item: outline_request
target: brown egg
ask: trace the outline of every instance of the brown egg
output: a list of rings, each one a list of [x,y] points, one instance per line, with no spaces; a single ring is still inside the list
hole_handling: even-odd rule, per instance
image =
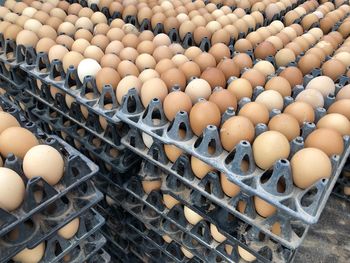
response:
[[[77,41],[77,39],[81,39],[81,38],[86,40],[90,42],[93,37],[92,33],[85,29],[80,29],[76,31],[74,35],[74,37]]]
[[[119,57],[114,54],[105,54],[101,59],[100,63],[101,67],[109,67],[115,69],[116,71],[119,64],[121,61]]]
[[[68,22],[64,22],[58,27],[57,32],[59,34],[63,34],[73,37],[76,30],[74,25],[72,23]]]
[[[23,28],[17,25],[13,24],[11,25],[9,25],[6,29],[4,33],[4,35],[3,35],[5,40],[8,39],[10,39],[15,40],[17,36],[23,29]]]
[[[238,52],[245,52],[251,50],[253,50],[253,46],[249,40],[245,39],[240,39],[235,42],[234,49]]]
[[[75,67],[73,68],[77,68],[79,64],[84,58],[81,53],[75,52],[76,51],[72,51],[65,54],[62,59],[63,67],[64,71],[67,72],[67,69],[72,65]]]
[[[291,87],[295,87],[297,85],[301,85],[303,82],[303,76],[301,71],[296,67],[289,66],[280,72],[279,76],[284,78],[290,82]]]
[[[239,110],[238,116],[242,116],[247,117],[254,125],[255,126],[260,123],[262,123],[267,124],[269,120],[269,112],[265,105],[255,102],[250,102],[246,104]]]
[[[237,99],[237,101],[239,101],[244,97],[251,98],[253,91],[253,90],[252,86],[248,80],[242,78],[238,78],[230,82],[230,83],[227,88],[227,90],[231,92]]]
[[[216,59],[216,63],[218,63],[224,58],[230,58],[230,49],[225,44],[221,43],[216,43],[210,48],[208,52]]]
[[[117,70],[119,74],[122,78],[128,75],[138,76],[140,72],[139,71],[136,65],[132,62],[128,60],[122,60],[118,65]]]
[[[237,108],[237,100],[233,93],[232,93],[226,89],[220,88],[219,89],[215,89],[209,98],[209,101],[213,102],[218,106],[221,113],[221,114],[225,114],[224,113],[227,109],[229,107],[233,108],[235,111]]]
[[[56,43],[64,46],[68,49],[72,49],[71,48],[74,42],[73,38],[70,37],[66,35],[59,35],[56,39]]]
[[[46,37],[51,39],[54,40],[57,38],[57,34],[55,30],[50,26],[46,25],[43,25],[39,30],[37,34],[38,37],[41,38],[42,38]]]
[[[71,47],[71,50],[74,51],[78,52],[82,54],[83,54],[85,50],[89,45],[90,47],[90,43],[87,40],[83,39],[78,39],[74,41]]]
[[[125,36],[125,34],[122,29],[118,28],[111,28],[107,33],[106,35],[109,39],[111,41],[117,40],[122,41],[122,40]],[[136,37],[132,37],[130,38],[134,38]],[[128,38],[127,41],[129,41]]]
[[[193,60],[202,53],[201,49],[195,46],[194,46],[187,48],[185,51],[184,55],[190,59],[191,60]]]
[[[307,54],[302,57],[301,58],[298,63],[298,67],[302,72],[304,75],[309,73],[315,68],[319,68],[321,64],[321,62],[317,56],[313,54]]]
[[[210,172],[215,170],[213,167],[207,164],[193,156],[191,156],[191,167],[194,174],[197,178],[201,179],[205,176]]]
[[[126,47],[119,51],[119,56],[121,60],[128,60],[134,63],[139,55],[139,54],[136,49],[135,49],[131,47]]]
[[[219,109],[215,103],[208,101],[200,101],[195,104],[192,108],[190,114],[190,123],[192,130],[197,136],[201,135],[204,129],[209,125],[213,125],[219,127],[221,118],[220,110]]]
[[[134,34],[128,33],[130,34],[126,34],[122,39],[121,42],[122,42],[124,46],[129,47],[135,48],[136,50],[138,43],[139,45],[139,42],[138,37]]]
[[[325,62],[322,66],[322,73],[327,76],[334,80],[336,80],[338,77],[346,72],[346,67],[342,62],[338,60],[333,58]]]
[[[226,86],[226,80],[225,76],[223,72],[217,68],[213,67],[208,67],[202,72],[201,77],[203,79],[207,81],[210,85],[213,90],[216,87],[221,87],[225,88]]]
[[[166,84],[161,79],[157,78],[152,78],[143,83],[141,90],[141,99],[144,106],[145,107],[147,107],[149,103],[150,103],[152,99],[157,98],[161,101],[164,101],[165,98],[168,94],[168,90]]]
[[[305,123],[303,122],[314,122],[315,118],[315,114],[313,108],[308,104],[304,102],[300,101],[297,101],[292,103],[285,108],[283,112],[291,115],[295,118],[296,118],[299,123],[300,127],[301,126]]]
[[[228,45],[230,41],[230,34],[227,30],[223,29],[220,29],[213,33],[211,40],[212,45],[216,44],[217,43],[222,43],[226,45]]]
[[[251,84],[253,87],[254,88],[257,86],[264,86],[265,84],[265,75],[259,71],[255,69],[249,69],[242,74],[241,78],[247,79]]]
[[[329,113],[320,119],[317,123],[317,128],[327,128],[335,130],[339,132],[342,136],[350,134],[350,123],[348,119],[343,115],[338,113]]]
[[[177,86],[183,91],[185,89],[186,85],[186,77],[184,73],[180,70],[176,68],[171,68],[161,74],[161,79],[164,81],[168,88],[169,92],[171,91],[172,87]]]
[[[339,91],[336,96],[336,100],[350,99],[350,85],[345,85],[347,86],[342,87]]]
[[[253,64],[251,57],[248,54],[242,53],[235,55],[233,58],[234,63],[242,70],[244,68],[250,68],[254,65]]]
[[[276,207],[267,202],[260,198],[256,196],[254,196],[254,202],[255,208],[258,214],[263,217],[268,217],[272,215],[277,211]],[[241,258],[247,257],[248,261],[249,262],[253,261],[256,259],[253,255],[246,251],[244,251],[248,253],[248,255],[244,254],[239,254],[243,257]],[[249,260],[252,259],[254,260]]]
[[[101,58],[104,56],[104,52],[98,47],[93,45],[90,45],[85,49],[84,54],[83,54],[85,58],[90,58],[96,60],[98,62],[100,62]]]
[[[295,99],[295,101],[302,101],[307,103],[313,107],[315,109],[319,107],[323,107],[324,105],[324,99],[322,94],[319,90],[313,89],[306,89],[299,93]]]
[[[200,67],[194,62],[192,61],[188,61],[181,65],[179,68],[185,75],[187,80],[188,80],[193,77],[199,77],[201,73]]]
[[[37,54],[39,52],[43,52],[48,53],[49,49],[56,44],[56,42],[49,38],[43,38],[39,40],[36,46],[36,50]]]
[[[278,76],[272,78],[266,83],[265,88],[265,90],[274,90],[280,93],[283,97],[292,95],[291,94],[291,86],[289,82],[285,78]]]
[[[175,118],[176,114],[180,111],[184,111],[188,113],[189,114],[192,107],[192,102],[190,97],[185,93],[181,91],[176,91],[168,94],[165,98],[163,103],[163,107],[165,115],[169,121],[171,121]]]
[[[38,21],[43,24],[44,23],[48,20],[50,16],[46,13],[42,11],[41,12],[40,10],[36,12],[33,17],[35,19]]]
[[[93,10],[87,7],[82,8],[78,13],[78,16],[81,17],[85,17],[90,18],[92,16],[93,12]]]
[[[107,25],[107,21],[108,22],[106,17],[103,13],[99,12],[94,12],[90,18],[94,25],[102,23],[106,23]]]
[[[255,48],[254,53],[255,58],[265,59],[268,56],[273,56],[276,54],[276,50],[274,46],[270,43],[271,42],[265,41],[261,43]]]
[[[320,61],[324,61],[326,57],[326,55],[322,49],[320,48],[314,47],[312,48],[308,50],[307,50],[306,54],[312,54],[316,55],[319,59]]]
[[[94,35],[102,34],[103,35],[107,35],[107,34],[111,28],[107,24],[103,23],[100,23],[95,26],[93,31]]]
[[[255,134],[255,129],[253,124],[248,118],[241,116],[234,116],[225,121],[222,126],[220,130],[220,136],[222,145],[226,151],[232,151],[240,141],[245,140],[249,141],[250,143],[254,140]]]
[[[159,78],[160,76],[158,72],[156,70],[152,69],[147,69],[143,71],[142,71],[139,76],[138,78],[143,82],[141,83],[143,83],[148,80],[152,78]]]
[[[112,53],[116,55],[120,55],[119,54],[124,48],[124,46],[120,41],[117,40],[110,42],[110,44],[106,47],[105,52],[107,54]]]
[[[154,69],[156,65],[156,61],[155,60],[151,55],[147,54],[142,54],[138,55],[135,61],[135,63],[139,70],[141,71],[145,69],[150,68]]]
[[[260,60],[254,65],[253,69],[254,69],[264,74],[266,77],[275,73],[275,69],[272,63],[266,60]]]
[[[170,50],[172,51],[175,56],[181,54],[181,56],[184,52],[184,48],[178,43],[173,43],[169,45]]]
[[[289,64],[291,62],[295,61],[296,57],[294,52],[291,49],[285,48],[278,51],[275,56],[275,59],[277,66],[285,66]]]
[[[83,8],[80,4],[76,3],[73,3],[73,5],[72,3],[68,9],[68,14],[73,14],[77,15],[82,8]]]
[[[315,78],[314,78],[307,84],[306,89],[315,89],[321,92],[324,97],[326,97],[330,94],[334,94],[335,90],[335,85],[332,79],[326,76],[319,76]]]
[[[194,59],[194,62],[196,62],[200,68],[202,72],[207,68],[210,67],[215,67],[216,65],[216,61],[214,57],[210,54],[206,52],[204,52],[200,54]]]
[[[166,58],[171,59],[173,55],[171,51],[168,46],[158,46],[160,47],[156,47],[153,52],[153,56],[156,60],[158,63],[161,60]]]
[[[340,155],[342,154],[344,150],[344,146],[343,139],[340,133],[332,129],[322,128],[318,129],[316,129],[316,130],[309,134],[305,141],[305,148],[311,148],[309,147],[320,149],[330,157],[333,155]]]
[[[290,141],[300,135],[300,129],[298,121],[291,115],[289,114],[283,113],[275,116],[269,121],[268,126],[269,130],[272,130],[277,131],[281,133]]]
[[[130,75],[122,78],[117,87],[116,92],[116,97],[119,104],[121,105],[123,96],[127,94],[130,89],[135,88],[138,92],[139,93],[142,86],[142,82],[135,76]]]
[[[327,155],[322,151],[316,148],[305,148],[295,153],[291,160],[291,165],[293,173],[293,181],[296,186],[300,188],[304,189],[309,187],[322,178],[329,178],[331,174],[332,170],[332,166],[330,161]]]
[[[176,66],[179,67],[186,62],[190,61],[189,60],[185,55],[181,54],[176,54],[175,57],[174,55],[172,59],[171,59]]]
[[[221,60],[217,67],[220,71],[221,70],[224,75],[225,75],[227,81],[230,77],[234,76],[237,77],[240,75],[240,71],[239,67],[235,64],[233,60],[229,58],[225,58]]]

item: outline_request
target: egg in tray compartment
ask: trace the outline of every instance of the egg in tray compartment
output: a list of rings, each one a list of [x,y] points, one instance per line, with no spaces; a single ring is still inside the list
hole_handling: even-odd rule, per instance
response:
[[[141,170],[140,177],[133,177],[126,186],[127,191],[132,194],[127,199],[128,207],[137,214],[141,212],[147,222],[157,228],[159,223],[164,225],[160,228],[167,231],[165,233],[186,244],[186,235],[181,233],[189,231],[192,238],[203,240],[197,249],[204,249],[215,240],[214,244],[214,248],[227,257],[223,251],[224,244],[228,242],[231,246],[234,245],[236,251],[233,255],[237,253],[237,249],[248,249],[247,254],[254,255],[258,253],[262,256],[258,259],[276,262],[288,262],[289,258],[293,255],[294,251],[289,249],[278,243],[272,238],[259,230],[236,217],[223,206],[219,206],[215,205],[208,200],[195,194],[193,190],[159,171],[155,168],[148,165],[148,169]],[[283,231],[279,222],[272,222],[272,232],[278,236]],[[246,203],[240,202],[238,206],[241,211],[255,209]],[[163,223],[162,216],[165,216],[172,221],[167,224]],[[160,177],[152,176],[157,170]],[[232,248],[230,252],[225,251],[231,256]],[[198,250],[200,254],[206,253]],[[177,225],[177,227],[171,225],[173,224]]]

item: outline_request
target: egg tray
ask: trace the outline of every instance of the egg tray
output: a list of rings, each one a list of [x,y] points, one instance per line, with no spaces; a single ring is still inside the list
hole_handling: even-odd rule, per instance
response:
[[[182,204],[188,207],[204,218],[205,222],[218,226],[222,235],[226,237],[228,241],[236,245],[248,244],[255,253],[264,250],[270,250],[269,253],[273,254],[273,258],[289,260],[290,256],[293,255],[293,251],[285,247],[281,241],[272,239],[258,228],[253,227],[244,221],[239,219],[229,212],[223,207],[217,206],[208,200],[201,194],[182,183],[175,177],[170,174],[163,173],[159,168],[150,163],[145,162],[139,174],[142,181],[153,180],[156,178],[151,174],[157,173],[162,182],[161,191],[164,194],[168,194],[175,198]],[[209,192],[211,188],[214,191],[222,192],[220,184],[220,180],[216,174],[210,174],[206,177],[208,183],[205,188]],[[288,222],[289,223],[282,224],[281,231],[285,231],[285,228],[289,229],[298,227],[302,228],[296,224]],[[134,183],[137,185],[134,192],[138,193],[143,191],[141,186],[135,177]],[[246,200],[247,206],[246,210],[252,210],[253,203],[252,200]],[[185,174],[188,169],[184,168]],[[304,234],[306,235],[307,229]]]
[[[163,204],[162,195],[162,191],[153,191],[148,195],[144,195],[140,181],[136,178],[132,178],[128,186],[127,190],[130,194],[125,202],[125,209],[133,211],[136,215],[141,213],[143,217],[143,221],[154,227],[156,231],[160,230],[174,239],[188,247],[195,252],[198,251],[205,262],[211,262],[217,258],[221,258],[223,262],[238,262],[237,253],[229,255],[224,249],[226,243],[237,249],[238,244],[256,257],[258,262],[288,262],[294,254],[288,250],[283,250],[283,247],[273,242],[267,242],[266,239],[259,242],[251,242],[244,243],[244,237],[239,236],[241,234],[238,230],[234,235],[240,238],[233,239],[231,234],[231,240],[227,240],[221,243],[218,243],[212,239],[208,222],[203,220],[194,226],[187,222],[181,205],[179,204],[168,210]],[[244,233],[247,229],[243,225],[240,231]],[[231,220],[230,224],[234,226],[234,222]],[[222,219],[223,222],[227,217]]]
[[[70,263],[79,263],[83,262],[94,263],[102,263],[106,262],[107,263],[110,261],[110,257],[108,253],[102,249],[105,244],[106,244],[106,240],[104,236],[99,232],[96,232],[93,234],[76,247],[69,254],[69,255],[74,258],[69,260]],[[67,262],[62,260],[58,263],[60,263]]]
[[[145,261],[142,261],[142,256],[136,252],[129,252],[125,253],[116,246],[111,243],[107,241],[106,245],[104,247],[105,250],[110,254],[111,258],[111,263],[121,263],[126,262],[141,263]]]
[[[98,167],[88,159],[72,147],[56,136],[49,136],[45,134],[32,122],[28,122],[17,107],[3,96],[0,96],[0,105],[4,111],[9,113],[14,116],[18,120],[22,127],[26,128],[33,132],[41,142],[51,146],[60,152],[64,160],[64,168],[65,170],[63,178],[55,186],[51,186],[40,177],[36,177],[29,180],[25,177],[21,167],[22,161],[12,154],[7,157],[4,166],[16,171],[22,178],[26,185],[26,190],[25,199],[21,206],[14,211],[10,212],[0,209],[0,227],[0,237],[7,233],[18,224],[26,220],[36,213],[40,211],[44,208],[93,176],[98,171]],[[34,197],[34,192],[41,191],[44,197],[41,201],[37,202]]]
[[[212,215],[205,210],[209,207],[216,207],[216,209],[224,211],[228,214],[236,216],[241,221],[253,226],[247,234],[250,239],[257,239],[260,231],[287,247],[294,249],[300,245],[308,230],[308,226],[299,220],[294,220],[278,215],[273,216],[268,220],[261,217],[255,212],[253,197],[252,195],[242,194],[234,200],[224,195],[220,181],[220,176],[216,173],[209,173],[201,180],[194,176],[191,167],[190,159],[187,155],[183,155],[173,164],[169,162],[165,154],[163,146],[159,141],[155,140],[149,149],[144,145],[141,136],[137,130],[130,130],[130,137],[127,137],[121,141],[145,159],[161,169],[156,173],[151,168],[149,164],[143,169],[144,177],[149,180],[156,179],[160,177],[163,179],[163,183],[162,188],[171,194],[177,196],[177,199],[181,199],[190,206],[193,205],[202,209],[203,214],[207,216],[209,220],[216,220],[221,217],[217,215]],[[276,235],[271,232],[271,227],[276,221],[280,222],[284,227],[281,228],[282,234],[281,236]],[[243,201],[247,203],[247,208],[243,213],[235,209],[239,201]],[[135,145],[139,144],[139,147],[135,147]],[[133,146],[132,141],[135,142]]]
[[[56,234],[57,231],[74,218],[78,217],[101,200],[102,194],[88,181],[77,187],[71,192],[57,200],[41,212],[34,215],[31,218],[20,224],[16,228],[19,232],[18,237],[13,238],[13,233],[11,232],[5,235],[0,238],[0,262],[6,262],[19,252],[25,248],[32,248],[38,245],[45,240]]]
[[[350,202],[350,195],[345,194],[344,189],[346,187],[350,188],[350,165],[349,158],[347,162],[345,165],[343,170],[338,179],[338,180],[335,185],[333,190],[333,194],[337,196]]]
[[[94,233],[99,230],[104,223],[104,218],[98,213],[92,209],[80,216],[80,223],[79,228],[75,236],[71,239],[67,240],[57,235],[55,235],[47,240],[45,246],[45,253],[42,259],[39,263],[49,262],[54,263],[58,262],[67,254],[71,251],[88,237]],[[10,262],[14,262],[12,259]]]
[[[33,100],[35,107],[31,107],[31,112],[37,119],[46,123],[62,136],[62,133],[68,135],[85,147],[89,152],[94,153],[92,157],[89,153],[89,155],[93,160],[97,159],[94,156],[99,156],[104,162],[112,167],[120,173],[127,173],[136,165],[140,162],[140,158],[131,151],[122,147],[117,147],[122,150],[117,149],[112,145],[96,136],[94,132],[91,133],[89,128],[80,124],[69,116],[56,108],[53,107],[46,104],[43,99],[33,96],[34,100]],[[113,155],[116,150],[118,155]],[[31,96],[30,92],[28,92]]]

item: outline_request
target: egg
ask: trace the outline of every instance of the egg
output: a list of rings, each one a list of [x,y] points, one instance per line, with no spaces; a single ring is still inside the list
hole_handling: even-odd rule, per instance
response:
[[[173,208],[176,204],[179,204],[179,201],[173,197],[169,194],[163,194],[163,201],[166,207],[169,209]]]
[[[306,89],[301,92],[296,96],[295,101],[300,101],[305,102],[312,106],[315,109],[319,107],[323,107],[324,105],[324,99],[322,94],[319,90],[313,89]]]
[[[247,79],[241,78],[237,78],[230,82],[227,88],[228,92],[229,91],[236,97],[237,101],[240,101],[243,97],[250,98],[252,98],[251,97],[253,93],[253,88],[251,84]]]
[[[328,113],[338,113],[343,115],[350,120],[350,103],[349,105],[350,99],[343,99],[335,102],[328,108]]]
[[[231,54],[230,55],[230,50],[227,45],[226,45],[222,43],[217,43],[212,45],[208,52],[215,58],[217,63],[219,63],[222,59],[226,58],[230,58]]]
[[[116,90],[116,97],[119,104],[121,104],[123,96],[127,94],[130,89],[135,88],[139,94],[142,86],[142,83],[140,79],[135,76],[130,75],[122,78],[119,83]]]
[[[78,76],[80,81],[83,83],[85,77],[87,76],[91,76],[95,77],[97,73],[101,68],[101,67],[97,61],[93,59],[89,58],[86,58],[81,61],[80,62],[77,69]]]
[[[259,94],[256,99],[255,101],[258,103],[265,105],[268,110],[271,111],[274,109],[282,110],[283,109],[283,105],[284,103],[282,95],[278,92],[274,90],[270,89],[271,90],[266,90]]]
[[[288,158],[290,151],[290,147],[288,139],[281,133],[276,131],[267,131],[257,136],[253,144],[253,152],[255,163],[262,169],[266,170],[271,168],[277,160],[284,158]]]
[[[348,119],[343,115],[338,113],[329,113],[320,119],[317,123],[317,128],[326,128],[333,129],[339,132],[342,136],[346,135],[350,135],[350,123]]]
[[[142,185],[143,189],[146,194],[150,194],[152,191],[159,190],[161,187],[162,181],[157,179],[153,180],[142,180]]]
[[[181,90],[185,90],[186,84],[186,77],[184,73],[180,70],[176,68],[171,68],[161,74],[161,78],[165,83],[167,85],[169,92],[174,86],[178,86]]]
[[[195,225],[202,220],[203,220],[203,217],[202,217],[197,213],[191,209],[186,206],[184,206],[184,215],[186,219],[190,224]]]
[[[234,116],[225,121],[222,126],[220,130],[220,136],[222,145],[226,151],[232,151],[238,143],[242,140],[246,140],[250,142],[254,141],[255,132],[255,128],[252,122],[247,118],[243,116]]]
[[[40,262],[44,255],[45,251],[45,242],[43,242],[31,249],[26,248],[21,251],[15,255],[12,259],[17,262],[26,263],[36,263]]]
[[[193,104],[195,104],[199,98],[201,98],[208,99],[211,94],[211,89],[210,85],[206,80],[198,78],[199,79],[194,79],[188,83],[188,84],[185,89],[185,93],[190,97]]]
[[[152,78],[143,83],[140,94],[141,96],[141,100],[145,108],[146,107],[147,107],[149,103],[150,103],[152,99],[157,98],[161,101],[165,101],[164,100],[168,93],[168,90],[166,85],[163,80],[156,78]]]
[[[285,78],[278,76],[274,77],[273,77],[266,83],[265,88],[265,90],[274,90],[280,93],[283,97],[290,96],[291,94],[291,87],[289,83]]]
[[[103,88],[106,85],[111,85],[114,90],[116,90],[118,84],[121,78],[120,77],[118,73],[115,69],[107,67],[103,67],[105,68],[101,68],[97,73],[95,77],[96,81],[96,85],[101,94],[102,94]]]
[[[186,62],[180,66],[179,65],[179,69],[185,74],[187,80],[189,80],[194,77],[200,77],[201,71],[199,67],[195,62],[192,61],[188,61]]]
[[[305,141],[305,148],[316,148],[321,150],[325,153],[330,157],[335,154],[337,155],[341,155],[342,154],[344,150],[344,146],[343,139],[340,133],[335,130],[331,129],[324,128],[320,128],[313,131],[313,132],[309,134]]]
[[[254,196],[254,205],[257,212],[260,216],[264,217],[268,217],[276,213],[277,208],[264,200],[256,196]]]
[[[24,128],[20,127],[10,127],[0,133],[0,152],[3,157],[7,157],[11,153],[20,158],[23,159],[27,152],[34,146],[38,145],[38,141],[34,135],[28,130]]]
[[[139,71],[136,65],[132,62],[128,60],[124,60],[120,62],[117,67],[117,70],[119,74],[122,78],[129,75],[138,76],[140,72]]]
[[[294,61],[295,61],[296,57],[293,51],[287,48],[285,48],[278,51],[275,56],[275,59],[277,66],[285,66]]]
[[[16,209],[20,206],[23,201],[25,194],[25,187],[24,183],[19,175],[14,171],[8,168],[0,167],[0,208],[6,211],[12,211]]]
[[[300,101],[296,101],[296,102],[290,104],[285,108],[284,113],[287,113],[292,115],[293,116],[298,120],[300,126],[301,126],[305,123],[303,122],[314,122],[315,118],[315,114],[313,108],[308,104],[304,102]]]
[[[279,75],[280,76],[288,80],[292,88],[293,88],[297,85],[301,85],[303,82],[303,73],[296,67],[291,66],[282,70]]]
[[[216,65],[216,61],[214,57],[209,53],[205,52],[200,53],[198,56],[194,58],[194,62],[197,63],[200,68],[202,72],[209,67],[215,67]]]
[[[138,77],[141,82],[144,82],[152,78],[159,78],[160,76],[158,72],[156,70],[152,69],[145,69],[147,70],[143,70]]]
[[[181,91],[176,91],[170,93],[165,97],[163,105],[164,112],[168,120],[171,121],[175,118],[176,114],[180,111],[184,111],[188,113],[189,113],[192,107],[192,102],[190,97],[185,93]]]
[[[262,104],[255,102],[250,102],[246,104],[239,110],[238,116],[242,116],[247,117],[254,125],[255,127],[258,123],[262,123],[267,124],[269,120],[269,112],[266,106]]]
[[[304,189],[309,187],[321,179],[326,179],[330,177],[332,172],[332,166],[330,161],[327,155],[322,151],[316,148],[304,148],[294,154],[291,160],[291,164],[293,179],[294,184],[298,187]]]
[[[282,134],[290,141],[291,141],[295,138],[300,135],[300,128],[299,123],[292,115],[284,113],[275,116],[269,121],[268,126],[269,130],[276,131],[280,132]]]
[[[20,127],[20,125],[16,118],[12,115],[8,113],[1,111],[0,112],[0,134],[5,130],[10,127]]]
[[[183,152],[182,150],[177,147],[173,145],[169,145],[165,144],[164,146],[164,150],[167,157],[171,162],[175,162],[180,156]]]
[[[182,246],[180,248],[185,257],[189,259],[192,259],[194,256],[189,250]]]
[[[345,85],[347,86],[342,87],[338,92],[336,96],[336,100],[349,99],[350,99],[350,85]]]
[[[192,108],[189,116],[191,128],[194,133],[198,136],[202,134],[203,130],[209,125],[213,125],[219,127],[221,118],[220,110],[219,109],[215,103],[208,101],[198,101]]]
[[[65,54],[69,52],[69,50],[65,47],[61,45],[55,45],[51,47],[48,53],[48,55],[50,62],[51,62],[56,59],[62,61],[63,58]]]
[[[64,169],[64,161],[60,153],[56,149],[51,146],[47,145],[38,145],[31,148],[25,155],[23,161],[23,169],[25,176],[29,179],[38,176],[42,177],[45,181],[51,185],[55,185],[59,182],[63,175]]]
[[[324,76],[319,76],[315,78],[314,78],[307,84],[306,89],[315,89],[321,92],[324,97],[326,97],[330,94],[334,94],[335,90],[335,85],[333,81],[330,77]]]
[[[238,247],[238,252],[241,258],[242,257],[245,261],[250,262],[252,262],[256,260],[256,257],[252,254],[246,250],[239,246]]]
[[[345,74],[346,70],[346,66],[340,61],[336,59],[331,59],[327,61],[322,65],[322,70],[323,74],[329,77],[333,80],[336,80],[340,75]]]
[[[221,243],[225,241],[227,239],[226,236],[223,235],[214,224],[210,224],[210,229],[212,237],[218,242]]]
[[[277,51],[273,44],[267,41],[264,41],[258,45],[254,50],[254,54],[255,58],[265,59],[268,56],[273,56],[275,55]]]
[[[231,77],[238,77],[240,74],[240,70],[239,68],[232,59],[228,58],[223,58],[219,63],[217,66],[217,67],[225,76],[226,80],[227,80]]]
[[[35,47],[39,39],[35,33],[31,31],[27,30],[22,30],[22,31],[18,33],[16,37],[16,41],[17,45],[23,45],[27,47],[30,46]]]

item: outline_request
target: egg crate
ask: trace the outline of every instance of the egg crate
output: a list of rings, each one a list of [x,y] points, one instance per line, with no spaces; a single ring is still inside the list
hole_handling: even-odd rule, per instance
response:
[[[272,254],[272,258],[288,261],[291,255],[293,255],[293,251],[280,244],[279,242],[272,239],[257,228],[252,227],[229,212],[223,207],[217,206],[209,201],[195,190],[179,181],[178,179],[170,174],[163,173],[158,167],[146,162],[143,166],[139,174],[142,181],[146,181],[158,179],[162,180],[161,191],[164,194],[168,194],[201,216],[207,224],[213,224],[218,227],[221,234],[225,236],[228,241],[236,245],[248,244],[257,254],[259,251],[270,250],[265,253]],[[220,180],[216,174],[208,174],[207,177],[208,182],[212,181],[212,184],[208,183],[205,188],[213,191],[222,192],[220,184]],[[142,188],[135,178],[134,182],[137,186],[135,192],[143,192]],[[253,203],[248,201],[246,210],[251,210]],[[280,227],[282,232],[284,228],[292,228],[292,226],[288,225]],[[185,174],[187,174],[188,169],[185,168]],[[154,177],[154,174],[158,174],[158,178]]]
[[[93,234],[76,247],[68,254],[70,258],[68,262],[74,263],[88,262],[89,263],[102,263],[106,262],[106,263],[110,261],[110,257],[108,253],[102,249],[106,243],[106,239],[100,232],[96,232]],[[60,263],[67,262],[67,261],[62,260],[58,262]]]
[[[185,152],[199,159],[213,167],[217,170],[226,174],[229,180],[239,186],[243,192],[256,195],[277,207],[281,212],[294,218],[299,219],[308,224],[316,223],[324,206],[334,184],[349,153],[349,137],[344,137],[345,150],[342,156],[337,156],[332,158],[333,168],[333,174],[329,180],[321,180],[311,187],[304,190],[294,187],[290,171],[290,165],[288,160],[285,160],[284,167],[285,172],[279,171],[274,172],[272,177],[266,183],[261,183],[261,177],[267,173],[256,167],[253,159],[251,146],[248,141],[243,141],[237,146],[235,150],[229,153],[222,148],[217,127],[210,125],[205,129],[202,135],[198,137],[193,135],[190,127],[188,114],[185,112],[179,112],[170,124],[166,119],[162,107],[162,102],[158,99],[153,99],[145,110],[135,89],[131,89],[125,97],[120,110],[116,113],[119,119],[151,136],[164,144],[171,144],[176,146]],[[311,131],[315,129],[315,124],[306,122],[303,128],[302,137],[298,137],[292,141],[291,145],[292,153],[290,157],[298,150],[303,148],[303,140]],[[276,183],[282,176],[286,181],[286,189],[285,193],[277,193]],[[309,206],[302,205],[302,199],[307,197],[312,189],[318,191]],[[247,173],[244,176],[238,167],[243,159],[248,160],[250,165]],[[322,108],[316,108],[316,121],[326,114],[326,109]],[[267,130],[267,126],[259,123],[256,127],[256,135]],[[223,117],[223,122],[227,118],[235,115],[234,110],[229,108],[225,113]],[[251,99],[243,98],[239,103],[238,110]],[[294,101],[293,97],[285,97],[285,107]],[[179,136],[180,128],[186,132],[184,139]],[[263,87],[255,89],[255,96],[261,92]],[[271,115],[273,116],[281,112],[278,110],[273,110]],[[214,148],[214,153],[208,153],[208,147]],[[157,119],[157,124],[154,123],[153,119]]]
[[[98,171],[98,167],[88,159],[62,140],[55,136],[49,136],[45,134],[32,122],[27,121],[16,106],[4,97],[0,96],[0,104],[3,110],[11,114],[18,120],[22,127],[26,128],[31,131],[36,135],[40,142],[51,146],[59,151],[64,160],[64,176],[56,185],[52,186],[40,177],[36,177],[29,180],[25,177],[22,168],[22,160],[12,154],[6,158],[4,166],[16,171],[22,178],[26,185],[26,190],[25,199],[20,207],[14,211],[10,212],[0,209],[1,226],[0,237],[6,234],[17,225],[26,220],[66,194],[76,187],[92,177]],[[43,196],[42,200],[37,201],[34,196],[34,192],[40,192]]]
[[[245,240],[242,234],[248,229],[244,224],[240,230],[229,236],[230,240],[227,240],[221,243],[216,242],[211,236],[209,224],[206,220],[202,220],[194,226],[187,222],[184,213],[182,205],[178,204],[169,209],[164,206],[161,191],[153,191],[148,195],[144,195],[140,181],[136,178],[132,178],[127,187],[128,193],[130,193],[125,202],[125,209],[130,212],[129,210],[133,211],[135,216],[140,213],[143,217],[143,221],[155,228],[155,231],[161,230],[165,234],[178,241],[194,251],[200,251],[202,258],[205,262],[212,262],[218,258],[223,262],[237,262],[239,258],[237,253],[228,254],[225,250],[225,244],[235,247],[234,251],[236,251],[238,246],[242,247],[257,258],[257,262],[288,262],[292,257],[293,252],[285,249],[280,245],[273,242],[269,242],[266,239],[259,242],[254,242]],[[230,223],[233,227],[235,222],[225,222],[227,226]],[[236,240],[232,236],[237,236]],[[227,217],[221,219],[224,221]]]
[[[125,253],[117,247],[107,241],[107,243],[104,248],[111,256],[111,263],[115,263],[132,262],[138,263],[145,262],[141,260],[142,258],[142,256],[136,253],[131,252]]]
[[[346,187],[349,188],[350,186],[350,165],[349,158],[347,162],[348,163],[346,163],[342,172],[338,179],[338,180],[333,190],[333,194],[350,202],[350,195],[345,193],[345,189]]]
[[[40,263],[48,262],[55,263],[59,261],[67,254],[71,251],[88,237],[94,233],[99,230],[104,223],[104,219],[102,216],[92,209],[82,215],[81,215],[80,219],[79,228],[76,234],[72,239],[68,240],[61,237],[57,235],[55,235],[47,240],[45,246],[45,252],[43,257],[40,261]],[[9,262],[15,262],[10,260]]]
[[[103,195],[89,182],[85,182],[73,191],[58,199],[44,210],[34,215],[27,220],[17,225],[16,230],[18,234],[18,237],[14,237],[14,231],[4,235],[0,238],[0,262],[6,262],[19,252],[25,248],[31,248],[35,247],[48,238],[53,235],[61,228],[73,219],[79,216],[100,201]]]

